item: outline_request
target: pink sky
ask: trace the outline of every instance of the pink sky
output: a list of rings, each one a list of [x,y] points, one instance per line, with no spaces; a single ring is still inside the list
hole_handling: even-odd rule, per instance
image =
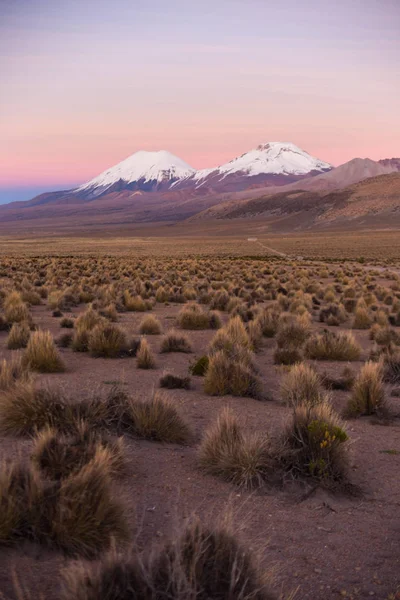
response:
[[[339,0],[334,3],[323,0],[288,0],[283,8],[267,1],[206,0],[192,4],[180,0],[145,2],[141,0],[67,0],[61,3],[44,0],[4,0],[5,12],[0,22],[0,188],[61,185],[81,183],[140,149],[167,149],[197,168],[218,165],[266,141],[291,141],[314,155],[336,165],[358,156],[376,159],[400,155],[400,72],[400,4],[395,0]]]

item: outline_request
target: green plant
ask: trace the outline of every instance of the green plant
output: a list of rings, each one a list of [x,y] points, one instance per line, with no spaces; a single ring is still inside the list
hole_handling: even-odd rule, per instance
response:
[[[208,368],[209,362],[209,357],[206,355],[204,355],[199,358],[193,363],[189,366],[189,371],[192,375],[197,376],[204,376]]]

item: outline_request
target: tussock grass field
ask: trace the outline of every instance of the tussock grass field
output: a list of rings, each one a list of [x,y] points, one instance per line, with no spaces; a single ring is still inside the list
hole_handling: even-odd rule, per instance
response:
[[[383,249],[392,242],[389,234],[339,236],[329,261],[322,258],[335,240],[329,236],[262,237],[255,243],[238,238],[51,238],[11,240],[7,249],[2,237],[0,270],[0,591],[7,600],[44,597],[50,600],[118,600],[125,597],[152,600],[328,600],[338,598],[396,600],[400,587],[400,548],[398,531],[400,399],[400,266],[394,241],[390,257]]]
[[[280,253],[288,254],[292,258],[301,257],[308,259],[322,259],[326,261],[357,260],[390,264],[400,260],[400,236],[398,231],[364,231],[356,232],[328,231],[324,232],[268,234],[268,227],[247,222],[237,225],[211,224],[201,228],[192,224],[163,226],[126,230],[112,230],[109,235],[105,235],[104,231],[80,234],[55,234],[52,229],[37,237],[30,232],[22,236],[17,235],[11,236],[2,233],[0,237],[0,255],[94,255],[103,254],[147,257],[156,256],[160,257],[213,256],[244,256],[273,257]],[[256,237],[256,242],[248,240]]]

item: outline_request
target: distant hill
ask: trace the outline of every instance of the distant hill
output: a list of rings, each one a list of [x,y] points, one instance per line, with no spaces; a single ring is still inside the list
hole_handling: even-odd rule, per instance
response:
[[[331,191],[309,191],[300,189],[284,191],[270,195],[265,195],[247,200],[231,201],[214,206],[192,217],[191,221],[206,221],[218,219],[228,220],[237,219],[270,220],[271,228],[286,229],[300,229],[335,225],[343,227],[359,225],[376,226],[400,227],[400,173],[396,172],[369,178],[344,188]]]

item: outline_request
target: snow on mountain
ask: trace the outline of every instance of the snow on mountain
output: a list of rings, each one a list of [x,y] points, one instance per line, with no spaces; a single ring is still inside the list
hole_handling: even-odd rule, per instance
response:
[[[193,175],[196,171],[188,164],[176,156],[166,151],[158,151],[154,152],[142,151],[138,151],[123,161],[105,171],[98,176],[76,189],[76,193],[90,192],[93,197],[97,195],[95,191],[97,188],[101,194],[114,185],[121,181],[128,185],[135,183],[140,183],[148,188],[145,184],[151,184],[151,189],[165,182],[171,182],[183,179]]]
[[[258,146],[258,147],[220,166],[216,169],[207,169],[195,172],[194,179],[201,180],[213,174],[220,173],[222,179],[228,175],[240,173],[248,176],[267,175],[287,175],[302,176],[314,172],[324,172],[332,169],[331,165],[312,156],[292,143],[286,142],[269,142]]]
[[[107,193],[129,190],[151,191],[207,189],[233,191],[243,189],[249,186],[276,184],[283,185],[307,176],[316,175],[331,170],[331,165],[312,156],[291,143],[277,142],[268,142],[216,168],[203,169],[197,171],[181,159],[166,151],[151,152],[140,151],[74,190],[74,194],[86,200],[91,200]]]

